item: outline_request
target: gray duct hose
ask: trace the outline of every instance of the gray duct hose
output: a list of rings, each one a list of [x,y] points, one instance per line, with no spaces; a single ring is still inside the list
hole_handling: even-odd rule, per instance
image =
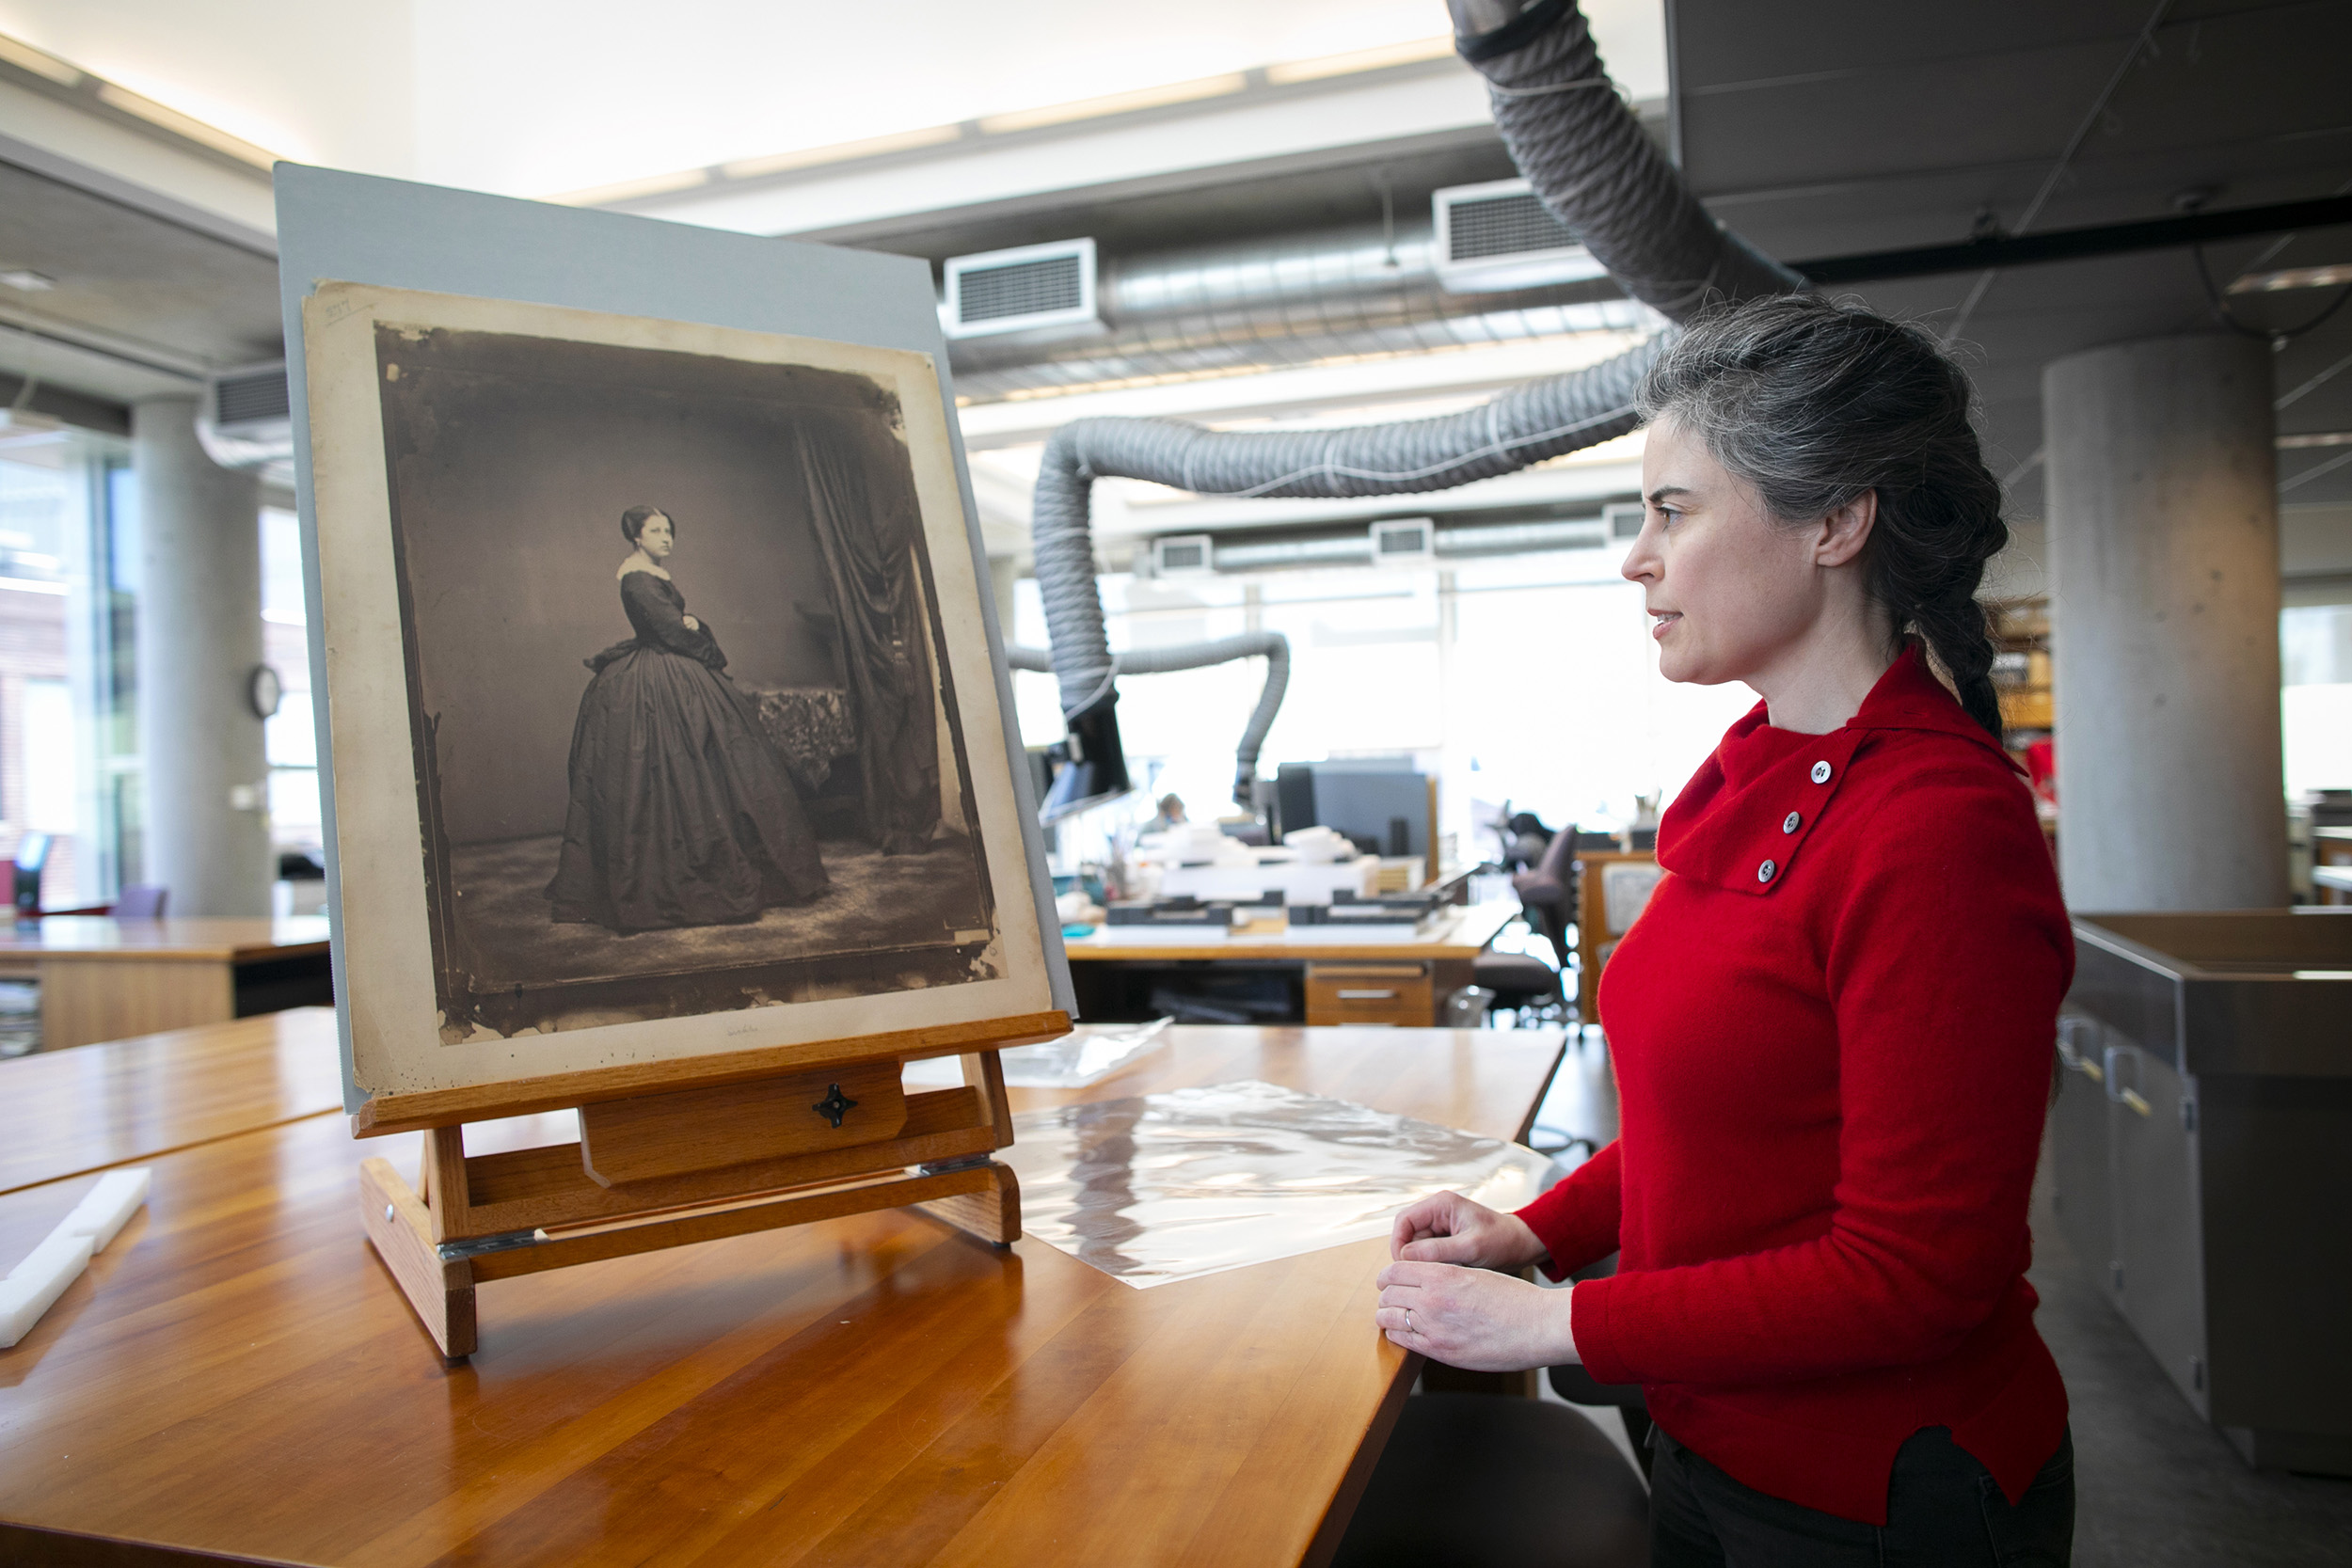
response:
[[[1236,798],[1247,802],[1260,752],[1286,692],[1290,670],[1290,648],[1286,638],[1279,632],[1259,631],[1181,646],[1131,649],[1112,655],[1115,674],[1153,673],[1202,668],[1250,657],[1264,657],[1268,662],[1267,674],[1256,705],[1236,750]],[[1008,658],[1013,668],[1041,673],[1054,672],[1054,655],[1044,650],[1008,644]]]
[[[1618,98],[1602,66],[1586,20],[1570,0],[1537,0],[1505,24],[1475,37],[1457,37],[1457,49],[1486,78],[1496,123],[1516,164],[1549,210],[1585,244],[1627,292],[1678,323],[1715,298],[1736,300],[1803,290],[1804,278],[1756,250],[1710,217]],[[1466,14],[1482,22],[1492,7],[1455,0],[1457,28]]]
[[[1178,420],[1085,419],[1057,430],[1043,452],[1032,509],[1036,565],[1064,717],[1072,721],[1114,699],[1115,661],[1104,633],[1089,526],[1090,486],[1096,477],[1123,475],[1222,497],[1357,497],[1448,489],[1599,443],[1635,428],[1634,391],[1667,338],[1662,334],[1608,362],[1519,386],[1473,409],[1435,419],[1307,433],[1214,433]],[[1493,87],[1497,121],[1517,162],[1546,204],[1629,291],[1672,318],[1686,318],[1716,293],[1732,298],[1795,291],[1803,281],[1712,222],[1607,83],[1585,21],[1570,0],[1539,0],[1529,8],[1486,0],[1478,8],[1510,16],[1505,24],[1456,41]],[[1263,697],[1251,730],[1261,740],[1273,710]],[[1236,768],[1244,784],[1254,774],[1254,748]],[[1153,649],[1154,657],[1175,658],[1197,649]]]
[[[1091,482],[1103,473],[1146,478],[1201,494],[1255,497],[1359,497],[1444,489],[1506,472],[1624,434],[1634,427],[1633,392],[1663,341],[1656,339],[1582,372],[1529,382],[1472,409],[1434,419],[1317,432],[1218,434],[1174,420],[1090,419],[1063,426],[1048,440],[1032,502],[1036,567],[1065,718],[1075,718],[1110,694],[1115,667],[1104,634],[1089,523]]]

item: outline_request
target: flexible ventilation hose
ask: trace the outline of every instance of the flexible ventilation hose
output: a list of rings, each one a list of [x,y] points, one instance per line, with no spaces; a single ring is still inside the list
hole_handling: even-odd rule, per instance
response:
[[[1112,655],[1114,674],[1154,673],[1202,668],[1250,657],[1264,657],[1268,662],[1266,678],[1236,752],[1235,800],[1248,801],[1261,751],[1286,692],[1291,662],[1288,640],[1279,632],[1259,631],[1193,644],[1124,650]],[[1045,650],[1009,645],[1008,657],[1013,668],[1042,673],[1054,672],[1054,657]]]
[[[1060,427],[1046,445],[1034,496],[1032,529],[1036,565],[1064,720],[1073,723],[1108,708],[1120,672],[1191,668],[1269,650],[1264,644],[1227,653],[1218,642],[1112,656],[1104,630],[1089,523],[1091,482],[1101,476],[1133,477],[1216,497],[1359,497],[1448,489],[1600,443],[1635,428],[1634,391],[1667,338],[1663,333],[1606,362],[1511,388],[1474,409],[1438,418],[1311,433],[1216,433],[1178,420],[1096,418]],[[1628,292],[1676,321],[1713,300],[1796,291],[1804,282],[1710,219],[1608,83],[1584,18],[1570,0],[1541,0],[1520,10],[1509,0],[1454,0],[1455,15],[1492,13],[1506,20],[1456,41],[1462,55],[1488,78],[1498,125],[1515,160],[1551,214],[1579,237]],[[1236,758],[1236,799],[1245,800],[1287,676],[1288,648],[1278,634],[1260,634],[1281,647]]]
[[[1506,24],[1476,37],[1457,36],[1462,16],[1492,8],[1470,0],[1456,0],[1457,49],[1487,80],[1495,122],[1515,163],[1549,211],[1577,236],[1626,292],[1676,322],[1686,320],[1712,300],[1737,300],[1799,291],[1806,286],[1801,276],[1765,256],[1710,217],[1616,94],[1603,68],[1587,22],[1570,0],[1537,0]]]

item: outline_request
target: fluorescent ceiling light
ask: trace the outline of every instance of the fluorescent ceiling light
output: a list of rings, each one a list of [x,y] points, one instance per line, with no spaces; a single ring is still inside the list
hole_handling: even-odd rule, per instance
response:
[[[1038,128],[1100,117],[1199,101],[1241,92],[1248,83],[1245,75],[1238,71],[1029,109],[1018,110],[981,118],[977,123],[984,134],[994,135]]]
[[[45,292],[56,288],[56,279],[35,270],[19,268],[0,272],[0,284],[24,292]]]
[[[2352,262],[2251,274],[2238,277],[2230,284],[2226,292],[2232,294],[2330,287],[2352,283]]]
[[[63,86],[72,87],[78,84],[83,74],[78,69],[44,52],[4,34],[0,34],[0,60]]]
[[[2275,445],[2278,450],[2296,450],[2352,445],[2352,431],[2337,431],[2284,436],[2276,438]]]
[[[590,206],[662,195],[701,186],[708,182],[708,170],[698,167],[596,186],[550,196],[543,198],[553,203],[580,206]]]
[[[944,124],[850,141],[810,148],[727,163],[721,167],[722,174],[727,179],[752,179],[785,171],[930,147],[958,139],[962,133],[957,124]]]
[[[98,94],[101,101],[167,131],[267,171],[278,160],[277,154],[201,120],[180,112],[110,81],[100,85]]]
[[[1288,85],[1452,56],[1455,54],[1454,40],[1449,34],[1307,59],[1275,63],[1264,68],[1265,80],[1272,85]]]

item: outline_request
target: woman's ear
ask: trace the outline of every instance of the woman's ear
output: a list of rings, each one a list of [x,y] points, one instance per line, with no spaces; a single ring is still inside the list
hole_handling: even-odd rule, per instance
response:
[[[1877,499],[1875,490],[1867,490],[1853,499],[1823,517],[1819,524],[1812,554],[1814,564],[1828,567],[1841,566],[1857,559],[1867,545],[1875,521]]]

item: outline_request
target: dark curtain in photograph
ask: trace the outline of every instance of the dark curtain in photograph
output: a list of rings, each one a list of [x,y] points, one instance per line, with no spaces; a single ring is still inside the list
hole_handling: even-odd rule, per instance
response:
[[[913,570],[909,517],[875,503],[855,437],[809,419],[796,432],[815,527],[838,622],[842,656],[858,727],[865,809],[872,834],[885,854],[921,853],[940,820],[937,732],[923,641],[925,624]]]

